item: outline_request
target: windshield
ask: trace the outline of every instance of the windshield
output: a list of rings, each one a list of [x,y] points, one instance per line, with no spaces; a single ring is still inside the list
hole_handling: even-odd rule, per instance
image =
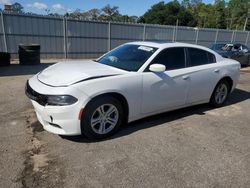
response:
[[[97,62],[114,67],[125,70],[130,71],[138,71],[141,66],[148,60],[157,49],[157,48],[142,45],[126,44],[125,44],[109,52],[105,55],[99,59],[98,58]]]

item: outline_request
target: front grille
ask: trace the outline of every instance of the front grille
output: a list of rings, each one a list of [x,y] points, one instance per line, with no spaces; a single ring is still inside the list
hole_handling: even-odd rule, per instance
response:
[[[32,89],[29,84],[27,80],[25,91],[26,94],[30,99],[35,101],[39,103],[40,105],[45,106],[47,103],[47,96],[39,93]]]

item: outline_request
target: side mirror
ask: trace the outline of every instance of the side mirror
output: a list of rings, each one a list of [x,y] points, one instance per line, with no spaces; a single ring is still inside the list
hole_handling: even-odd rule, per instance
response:
[[[152,64],[151,66],[150,64],[149,70],[153,72],[159,72],[157,73],[164,72],[166,70],[166,66],[161,64]]]

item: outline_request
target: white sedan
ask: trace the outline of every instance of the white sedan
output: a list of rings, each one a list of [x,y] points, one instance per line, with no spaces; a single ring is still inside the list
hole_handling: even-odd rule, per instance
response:
[[[193,105],[204,103],[209,103],[216,107],[222,106],[230,93],[235,88],[239,78],[240,65],[237,61],[223,58],[215,52],[205,47],[182,43],[131,42],[120,46],[107,53],[96,60],[71,61],[58,63],[49,67],[28,80],[26,86],[26,94],[31,99],[38,119],[45,129],[50,132],[61,135],[75,135],[84,134],[88,137],[97,139],[109,136],[116,132],[123,123],[130,122],[148,116]]]

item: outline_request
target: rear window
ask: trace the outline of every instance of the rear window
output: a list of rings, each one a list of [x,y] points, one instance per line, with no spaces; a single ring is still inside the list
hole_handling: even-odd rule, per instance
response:
[[[193,48],[188,48],[189,60],[189,65],[188,63],[189,68],[191,66],[196,66],[208,64],[217,62],[216,61],[215,56],[211,53],[208,52],[204,50]]]
[[[208,58],[208,63],[216,63],[216,59],[214,55],[211,53],[207,52]]]

